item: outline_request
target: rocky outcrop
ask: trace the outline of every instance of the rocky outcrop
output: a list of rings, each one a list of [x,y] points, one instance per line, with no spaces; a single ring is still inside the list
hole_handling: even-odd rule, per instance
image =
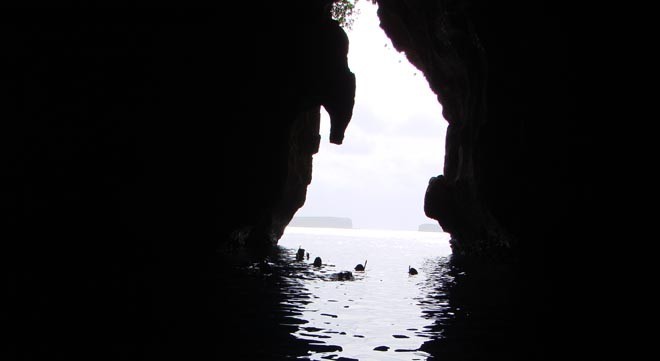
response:
[[[499,3],[475,0],[446,0],[422,1],[378,0],[381,26],[399,51],[404,52],[411,63],[422,71],[443,107],[443,114],[448,123],[444,174],[430,180],[425,199],[425,211],[428,216],[438,220],[443,229],[452,234],[452,247],[455,255],[478,255],[497,258],[506,257],[541,248],[546,231],[560,224],[568,225],[567,219],[575,216],[565,205],[580,198],[578,183],[586,181],[578,178],[554,177],[576,171],[574,157],[584,153],[587,146],[575,140],[587,141],[575,123],[562,120],[570,117],[573,101],[567,92],[568,70],[567,30],[561,13],[549,3],[537,2],[533,5],[522,1]]]
[[[347,63],[348,39],[338,23],[330,19],[326,1],[293,1],[282,15],[277,4],[246,5],[239,2],[216,8],[176,11],[160,2],[158,11],[89,10],[86,16],[75,17],[72,12],[62,12],[62,21],[56,21],[42,12],[27,13],[4,25],[12,67],[5,67],[8,88],[14,90],[4,100],[2,134],[2,161],[8,186],[3,188],[2,212],[5,230],[29,229],[37,241],[43,229],[64,233],[71,244],[92,246],[86,239],[118,233],[123,241],[111,241],[112,248],[135,247],[181,247],[180,239],[199,233],[194,245],[186,243],[186,248],[206,249],[243,244],[270,245],[277,239],[297,209],[302,205],[311,176],[311,155],[318,151],[320,106],[328,110],[331,120],[331,142],[340,144],[352,114],[356,80]]]
[[[146,345],[141,338],[159,333],[150,320],[175,320],[191,327],[162,326],[168,329],[203,328],[205,316],[201,315],[209,287],[208,260],[218,248],[270,247],[303,201],[311,175],[311,157],[318,149],[319,110],[322,105],[331,114],[332,142],[340,143],[351,117],[356,82],[346,63],[347,37],[323,9],[328,1],[294,0],[284,10],[278,2],[224,2],[213,8],[194,9],[160,0],[151,8],[120,9],[115,1],[108,8],[13,10],[0,25],[4,56],[0,136],[0,165],[2,172],[0,195],[0,257],[10,305],[0,317],[17,339],[8,341],[19,355],[24,341],[34,345],[25,352],[48,350],[46,359],[72,358],[71,350],[85,350],[67,344],[71,339],[94,350],[106,350],[106,345]],[[55,326],[67,324],[74,330],[94,330],[58,336]],[[20,330],[44,330],[33,337]],[[16,358],[45,358],[33,353]],[[128,348],[118,352],[141,353]]]
[[[311,182],[312,170],[312,155],[318,151],[319,141],[320,106],[324,107],[330,115],[331,128],[330,143],[342,144],[345,130],[352,116],[355,92],[355,75],[349,70],[347,61],[348,38],[337,22],[330,19],[328,13],[322,11],[325,1],[300,2],[300,17],[264,30],[259,36],[274,40],[265,44],[253,55],[257,60],[262,52],[272,57],[267,60],[277,59],[263,70],[265,79],[254,79],[254,89],[268,89],[262,100],[263,113],[249,115],[252,122],[245,123],[245,129],[231,135],[230,146],[222,153],[224,157],[237,157],[228,161],[239,171],[232,179],[231,192],[223,195],[223,199],[230,199],[234,204],[224,204],[224,218],[232,222],[224,228],[229,232],[221,238],[229,240],[228,246],[242,245],[267,246],[275,244],[298,208],[304,204],[307,186]],[[259,131],[265,138],[245,141],[255,129],[255,125],[264,129]],[[246,147],[247,159],[234,151]],[[237,197],[236,189],[241,189],[245,197]],[[233,215],[232,211],[240,208],[240,213]],[[261,63],[257,62],[255,68],[261,68]],[[253,113],[255,105],[248,105]]]
[[[283,233],[285,228],[291,221],[296,211],[305,204],[307,186],[312,182],[313,161],[312,156],[318,152],[321,139],[319,134],[320,118],[320,109],[317,108],[300,114],[294,123],[289,140],[289,149],[288,168],[284,190],[274,209],[272,226],[273,232],[271,240],[274,245]]]

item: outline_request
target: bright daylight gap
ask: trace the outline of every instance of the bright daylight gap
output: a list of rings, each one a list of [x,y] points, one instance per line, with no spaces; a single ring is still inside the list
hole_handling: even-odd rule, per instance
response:
[[[358,13],[351,29],[345,29],[350,43],[348,58],[350,68],[356,76],[357,89],[353,117],[346,131],[344,142],[339,146],[329,143],[330,118],[323,110],[321,120],[321,143],[319,152],[314,156],[312,184],[308,187],[306,203],[295,215],[301,217],[346,217],[352,220],[353,228],[405,230],[416,231],[421,224],[438,223],[426,217],[423,210],[424,195],[429,178],[443,172],[447,122],[442,118],[442,108],[421,71],[409,63],[404,54],[397,52],[379,25],[377,6],[367,1],[357,3]]]

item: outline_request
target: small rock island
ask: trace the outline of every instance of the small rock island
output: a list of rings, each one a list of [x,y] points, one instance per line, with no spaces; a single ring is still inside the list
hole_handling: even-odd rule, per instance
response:
[[[418,230],[418,231],[423,232],[443,232],[442,228],[436,223],[427,223],[419,225]]]
[[[351,218],[341,217],[294,217],[289,224],[289,226],[294,227],[302,227],[325,228],[336,228],[353,229],[352,222]]]

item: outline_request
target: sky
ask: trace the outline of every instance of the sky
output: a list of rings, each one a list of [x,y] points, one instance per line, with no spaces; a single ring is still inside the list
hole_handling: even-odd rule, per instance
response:
[[[442,108],[421,72],[409,63],[404,54],[397,52],[380,27],[376,11],[378,6],[362,0],[357,5],[359,12],[351,29],[345,29],[349,39],[348,65],[356,76],[356,96],[353,117],[346,131],[342,146],[329,143],[329,116],[322,109],[321,126],[321,145],[318,153],[314,155],[312,181],[308,189],[305,205],[297,211],[296,216],[327,216],[352,218],[353,228],[416,230],[421,223],[438,223],[425,216],[423,209],[424,194],[430,177],[442,174],[444,161],[445,139],[447,123],[442,116]]]

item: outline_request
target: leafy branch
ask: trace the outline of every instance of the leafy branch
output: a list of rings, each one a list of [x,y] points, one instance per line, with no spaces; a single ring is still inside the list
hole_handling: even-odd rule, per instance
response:
[[[332,7],[331,11],[332,17],[334,20],[338,21],[341,26],[348,29],[351,29],[355,18],[359,12],[355,7],[360,0],[335,0]],[[365,0],[371,2],[376,5],[376,0]]]

